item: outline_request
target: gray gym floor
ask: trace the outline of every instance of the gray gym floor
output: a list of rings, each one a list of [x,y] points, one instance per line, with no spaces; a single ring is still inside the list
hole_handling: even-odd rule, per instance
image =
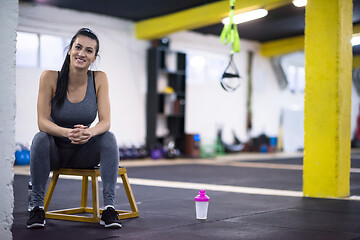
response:
[[[356,195],[360,195],[360,173],[356,173],[360,165],[360,154],[352,153],[351,189],[352,200],[302,198],[300,195],[302,190],[302,157],[280,158],[260,155],[256,158],[243,156],[233,156],[230,160],[206,159],[192,160],[194,159],[158,161],[151,160],[137,161],[125,161],[120,163],[127,168],[133,192],[139,208],[140,217],[121,221],[124,228],[115,230],[106,229],[98,224],[74,222],[48,219],[45,229],[26,230],[27,212],[27,195],[28,169],[15,167],[14,188],[15,201],[14,214],[14,223],[12,229],[14,239],[148,239],[236,239],[293,239],[327,239],[360,239],[360,201]],[[79,207],[80,201],[81,181],[73,179],[59,179],[50,207],[52,209]],[[208,220],[196,220],[194,198],[198,193],[198,186],[203,185],[209,188],[206,192],[210,198]],[[120,181],[117,190],[116,209],[130,209],[124,190]],[[100,206],[102,206],[101,183],[99,181],[100,193]]]

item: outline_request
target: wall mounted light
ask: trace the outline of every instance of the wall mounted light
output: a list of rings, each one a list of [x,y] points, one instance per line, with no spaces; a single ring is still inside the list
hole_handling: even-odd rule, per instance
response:
[[[234,15],[233,19],[235,24],[238,24],[250,21],[264,17],[268,14],[268,11],[264,9],[259,9],[251,11],[250,11],[235,15]],[[229,24],[229,20],[230,21],[229,17],[227,17],[223,19],[222,22],[224,25]]]
[[[306,6],[307,2],[307,0],[293,0],[293,2],[294,6],[298,7],[302,7]]]

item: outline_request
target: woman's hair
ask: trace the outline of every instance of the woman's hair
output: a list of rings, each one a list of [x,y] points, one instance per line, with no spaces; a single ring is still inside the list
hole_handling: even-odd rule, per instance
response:
[[[55,95],[52,100],[51,102],[54,103],[56,107],[60,107],[63,105],[65,98],[67,94],[69,78],[69,74],[70,56],[71,55],[67,54],[63,64],[60,72],[58,75],[57,87],[56,88]],[[72,47],[74,42],[79,35],[85,36],[90,38],[96,41],[95,57],[96,56],[98,55],[99,47],[99,41],[97,37],[93,31],[88,28],[81,28],[72,38],[70,44],[68,48],[70,50]]]

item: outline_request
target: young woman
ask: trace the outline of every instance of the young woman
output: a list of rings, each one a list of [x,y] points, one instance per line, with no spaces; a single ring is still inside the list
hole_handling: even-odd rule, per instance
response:
[[[30,166],[33,189],[34,207],[27,222],[27,228],[37,228],[45,226],[45,215],[43,210],[45,190],[50,171],[60,168],[91,168],[97,166],[100,162],[100,169],[103,186],[103,193],[105,209],[102,214],[100,223],[106,227],[121,227],[117,213],[114,208],[114,200],[119,161],[117,142],[114,135],[108,131],[110,127],[110,105],[108,93],[108,82],[106,74],[100,71],[92,72],[88,70],[90,66],[96,59],[99,49],[99,41],[96,35],[88,28],[82,28],[74,36],[71,41],[68,52],[60,72],[54,71],[44,71],[40,78],[39,92],[37,106],[39,132],[35,135],[31,147],[31,155]],[[97,113],[99,121],[94,127],[89,126],[95,120]]]

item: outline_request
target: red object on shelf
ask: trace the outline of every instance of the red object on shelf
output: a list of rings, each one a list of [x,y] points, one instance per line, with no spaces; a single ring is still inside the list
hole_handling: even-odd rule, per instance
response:
[[[200,158],[200,139],[197,139],[199,138],[195,136],[200,136],[197,134],[186,134],[185,137],[185,153],[187,157],[198,158]]]

